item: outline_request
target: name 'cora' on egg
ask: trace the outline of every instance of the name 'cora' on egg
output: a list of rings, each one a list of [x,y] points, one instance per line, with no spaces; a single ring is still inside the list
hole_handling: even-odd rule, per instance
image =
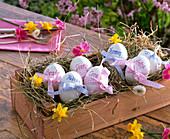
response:
[[[71,71],[67,73],[63,76],[63,77],[59,86],[59,90],[62,90],[65,86],[63,85],[68,84],[71,86],[78,85],[83,85],[83,82],[81,77],[80,74],[75,71]],[[63,93],[59,94],[60,98],[64,103],[71,100],[78,98],[79,98],[79,97],[81,93],[82,92],[80,92],[76,89],[71,89],[73,90],[69,90],[62,92]]]
[[[108,85],[108,77],[110,73],[110,72],[107,68],[102,66],[103,65],[97,66],[91,68],[87,73],[84,79],[84,83],[88,90],[90,95],[98,93],[102,91],[105,91],[111,94],[112,94],[112,87]]]
[[[73,58],[70,65],[70,69],[71,71],[75,71],[79,73],[82,78],[84,78],[87,72],[92,66],[91,62],[85,57],[83,56],[78,56],[74,58]]]
[[[60,65],[56,63],[51,63],[50,65],[46,67],[43,73],[47,78],[48,80],[45,82],[44,83],[45,88],[49,88],[48,87],[49,84],[46,82],[52,82],[52,84],[54,91],[57,90],[58,90],[59,84],[61,80],[61,79],[65,74],[65,72],[61,65]]]

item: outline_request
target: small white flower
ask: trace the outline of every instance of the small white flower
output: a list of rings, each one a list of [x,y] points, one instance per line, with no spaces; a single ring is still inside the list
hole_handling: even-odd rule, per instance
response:
[[[145,87],[141,85],[138,85],[133,88],[133,93],[140,96],[144,95],[146,92],[146,88]]]
[[[37,39],[40,33],[40,30],[38,29],[36,29],[32,34],[33,37]]]

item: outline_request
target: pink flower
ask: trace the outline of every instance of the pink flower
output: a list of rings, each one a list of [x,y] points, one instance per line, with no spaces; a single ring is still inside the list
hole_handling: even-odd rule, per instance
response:
[[[59,29],[65,29],[66,27],[63,22],[56,17],[56,25],[58,28]]]
[[[166,64],[165,67],[166,68],[163,72],[163,78],[166,79],[170,79],[170,64]]]
[[[29,6],[29,1],[27,0],[19,0],[19,3],[22,8],[28,8]]]
[[[161,139],[170,139],[170,129],[166,128],[165,128],[162,136],[164,137]]]
[[[129,17],[133,17],[133,12],[134,14],[135,10],[133,10],[126,16]]]
[[[143,7],[139,7],[138,9],[137,7],[137,12],[140,12],[142,8]]]
[[[80,56],[84,55],[88,52],[90,51],[90,46],[86,43],[88,42],[83,42],[79,45],[81,46],[76,46],[76,48],[72,48],[74,49],[72,51],[75,56],[76,58],[76,56]]]
[[[15,32],[17,36],[17,41],[21,41],[23,39],[21,38],[27,37],[27,32],[26,34],[25,30],[22,29],[20,25],[19,27],[15,29]]]

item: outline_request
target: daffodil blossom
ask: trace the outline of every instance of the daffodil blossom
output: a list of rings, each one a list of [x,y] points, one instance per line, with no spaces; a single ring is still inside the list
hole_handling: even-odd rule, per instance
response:
[[[144,133],[143,131],[142,133],[140,128],[136,128],[136,129],[132,131],[133,135],[134,136],[132,136],[128,139],[143,139],[144,135]]]
[[[144,95],[146,92],[146,88],[145,87],[141,85],[138,85],[133,88],[133,93],[140,96]]]
[[[43,78],[44,77],[38,77],[37,73],[36,75],[35,73],[33,77],[30,77],[30,79],[32,82],[32,83],[36,89],[40,88],[38,87],[41,86]]]
[[[30,34],[32,34],[34,30],[39,29],[37,28],[38,24],[34,24],[33,22],[30,22],[26,24],[23,24],[27,27],[23,29],[26,30],[28,30]]]
[[[116,43],[123,41],[119,39],[118,38],[118,34],[114,34],[114,36],[113,36],[109,39],[110,41],[110,43],[113,43],[118,44]]]
[[[137,123],[137,122],[136,118],[133,123],[133,124],[131,123],[130,122],[127,126],[127,131],[131,132],[135,130],[136,129],[140,128],[142,125]]]
[[[61,103],[59,103],[57,107],[57,108],[52,109],[53,112],[54,110],[54,115],[53,113],[52,119],[58,118],[58,122],[61,122],[62,117],[67,118],[68,117],[66,113],[66,112],[68,108],[69,107],[64,107],[63,109]]]
[[[43,29],[47,29],[50,33],[50,31],[53,27],[53,25],[48,22],[45,22],[43,23],[40,21],[41,24]]]

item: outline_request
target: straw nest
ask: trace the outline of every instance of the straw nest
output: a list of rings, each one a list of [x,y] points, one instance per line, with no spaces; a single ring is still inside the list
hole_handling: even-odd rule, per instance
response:
[[[38,72],[43,73],[44,69],[50,64],[54,62],[56,62],[62,66],[64,68],[65,72],[69,72],[71,59],[64,57],[66,58],[61,58],[61,57],[57,55],[53,56],[55,57],[47,57],[45,61],[40,61],[42,62],[37,61],[33,64],[29,64],[33,61],[32,60],[29,56],[28,58],[28,62],[26,67],[20,75],[21,79],[18,84],[16,88],[23,92],[28,98],[30,100],[39,108],[42,109],[44,108],[44,103],[48,103],[56,105],[60,102],[61,103],[65,106],[69,107],[69,109],[75,109],[80,106],[82,106],[82,107],[86,104],[99,99],[102,98],[110,96],[110,94],[103,92],[99,94],[92,95],[88,97],[83,95],[80,96],[80,98],[71,101],[65,104],[62,103],[58,96],[57,97],[56,95],[54,99],[47,94],[47,90],[45,90],[43,85],[38,89],[36,89],[31,86],[31,82],[29,78],[33,76],[35,72]],[[151,33],[148,33],[148,35],[144,34],[141,30],[137,32],[141,35],[138,35],[136,32],[137,24],[134,25],[130,27],[129,28],[129,32],[120,39],[124,40],[122,42],[126,48],[128,52],[128,59],[132,58],[138,55],[139,52],[143,49],[147,49],[154,50],[156,46],[157,45],[161,42],[157,37],[153,35],[155,31],[154,32],[151,28]],[[107,67],[110,72],[109,79],[109,85],[112,85],[113,87],[114,92],[113,96],[124,91],[131,90],[132,86],[129,86],[127,82],[123,80],[115,68],[110,67],[106,61],[102,66]],[[101,61],[104,57],[100,54],[100,51],[99,51],[87,56],[87,57],[91,62],[94,66],[98,66]],[[159,71],[153,75],[149,76],[149,80],[155,81],[157,80],[161,80],[162,78],[162,71]],[[163,59],[161,60],[168,60],[169,56],[166,50],[159,50],[157,54]],[[106,44],[104,49],[106,50],[108,49],[110,44]],[[156,45],[155,43],[156,41],[158,41]],[[125,71],[124,69],[123,72]]]

